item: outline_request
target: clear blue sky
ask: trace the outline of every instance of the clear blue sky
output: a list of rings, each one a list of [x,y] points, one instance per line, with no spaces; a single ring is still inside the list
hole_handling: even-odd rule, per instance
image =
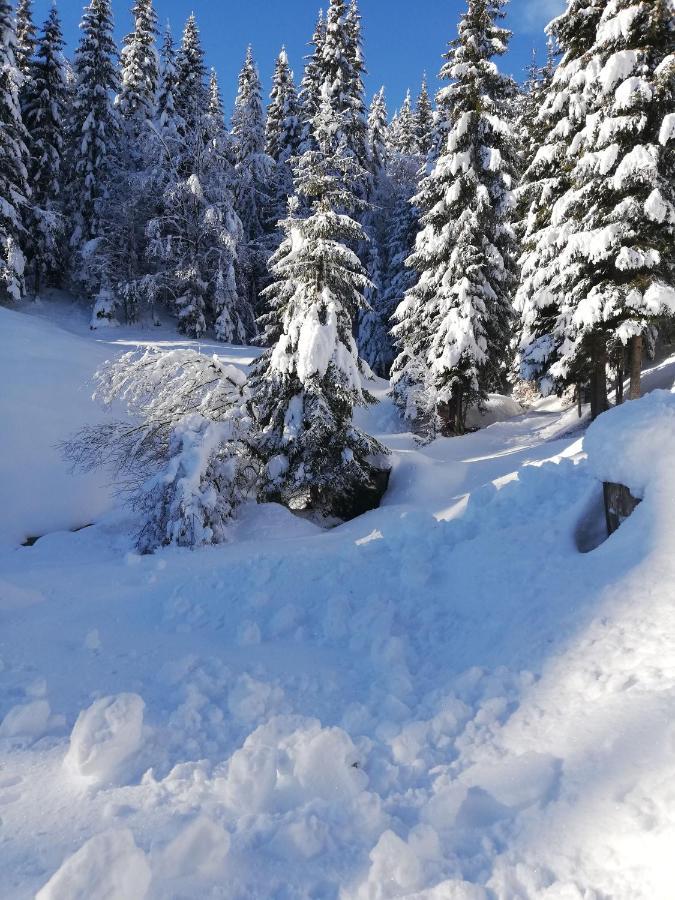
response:
[[[274,60],[282,44],[286,45],[298,81],[301,75],[307,42],[311,35],[321,0],[159,0],[155,4],[162,24],[169,18],[177,40],[189,12],[194,11],[197,16],[209,65],[217,68],[225,101],[229,111],[236,89],[236,80],[248,43],[252,43],[267,94]],[[456,35],[456,25],[466,5],[465,0],[359,0],[363,19],[366,62],[368,70],[367,88],[368,98],[384,83],[391,112],[399,105],[408,87],[416,94],[423,71],[427,71],[433,88],[447,42]],[[545,44],[544,25],[565,6],[565,0],[512,0],[507,9],[507,25],[514,33],[510,52],[501,62],[503,70],[522,81],[522,70],[529,60],[532,48],[537,46],[543,59]],[[58,0],[70,56],[78,39],[78,27],[83,3],[78,0]],[[118,39],[131,29],[130,9],[134,0],[113,0]],[[35,20],[42,24],[52,0],[34,0]]]

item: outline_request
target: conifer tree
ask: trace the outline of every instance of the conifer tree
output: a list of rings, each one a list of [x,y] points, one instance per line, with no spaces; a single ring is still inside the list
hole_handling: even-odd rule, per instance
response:
[[[507,49],[509,33],[498,24],[505,0],[470,0],[460,23],[458,39],[452,41],[440,76],[452,83],[446,90],[444,107],[450,113],[448,145],[429,176],[424,180],[416,200],[422,211],[421,228],[410,263],[421,276],[397,311],[398,324],[395,331],[401,352],[394,365],[394,397],[407,415],[424,420],[431,433],[462,434],[468,407],[480,403],[488,392],[504,384],[510,333],[511,294],[515,284],[515,241],[509,224],[512,180],[515,167],[513,136],[500,114],[504,97],[511,88],[511,82],[499,73],[492,59]],[[411,396],[417,399],[411,411]]]
[[[195,129],[208,104],[208,94],[206,82],[207,73],[201,39],[195,16],[191,14],[186,23],[176,61],[176,77],[174,99],[176,113],[186,134]]]
[[[177,73],[176,51],[173,36],[170,27],[167,23],[164,34],[161,52],[157,102],[157,127],[159,138],[164,144],[165,152],[176,140],[181,130],[176,109]]]
[[[12,7],[8,0],[0,0],[0,196],[3,200],[0,204],[0,299],[17,301],[23,296],[25,259],[21,247],[25,232],[24,225],[26,217],[29,190],[27,176],[28,151],[26,145],[27,135],[22,121],[19,94],[22,77],[15,60],[16,34]]]
[[[296,197],[284,226],[285,241],[270,262],[275,283],[266,290],[275,314],[268,319],[275,344],[255,365],[251,382],[251,409],[263,436],[264,452],[268,460],[266,499],[277,500],[296,510],[311,511],[325,519],[348,518],[377,504],[386,480],[379,444],[356,428],[352,420],[353,407],[370,401],[362,389],[359,362],[351,327],[358,310],[364,303],[363,291],[368,282],[364,270],[350,246],[364,239],[360,224],[343,212],[354,204],[355,196],[345,187],[366,176],[359,170],[358,163],[339,140],[328,86],[313,127],[318,149],[305,152],[295,166]],[[301,204],[310,211],[302,217],[297,213]]]
[[[265,120],[262,102],[262,92],[260,79],[250,46],[240,73],[231,129],[234,149],[236,181],[235,194],[236,209],[241,220],[249,251],[249,297],[254,309],[258,308],[260,291],[267,280],[267,263],[270,253],[267,241],[276,223],[272,221],[273,200],[271,186],[272,161],[265,151]]]
[[[615,361],[620,398],[624,346],[631,345],[634,394],[638,394],[642,337],[649,324],[673,314],[672,271],[673,148],[663,128],[673,104],[672,44],[673,11],[667,3],[576,1],[550,27],[564,55],[546,95],[540,116],[547,136],[526,174],[520,193],[530,205],[522,281],[517,300],[525,331],[521,342],[523,374],[540,379],[543,390],[561,389],[570,384],[591,384],[591,414],[594,418],[607,407],[607,379],[608,347],[619,351]]]
[[[37,30],[34,23],[32,10],[33,0],[19,0],[16,9],[16,48],[15,55],[17,67],[26,80],[30,75],[30,65],[36,46],[36,38]]]
[[[434,127],[433,107],[429,95],[426,74],[423,78],[421,89],[417,101],[415,111],[415,133],[417,145],[417,149],[421,156],[427,157],[432,147]]]
[[[386,248],[391,189],[387,171],[387,142],[388,118],[384,87],[373,96],[368,119],[368,147],[369,167],[372,177],[371,205],[364,218],[363,226],[369,239],[364,254],[365,266],[370,283],[365,289],[365,296],[368,306],[360,311],[357,330],[357,342],[360,355],[375,373],[386,377],[390,363],[391,342],[388,335],[390,327],[382,306],[387,274],[386,267]]]
[[[306,65],[299,94],[301,117],[301,127],[300,152],[315,148],[315,144],[312,131],[315,119],[321,104],[321,100],[324,78],[322,62],[323,48],[326,36],[326,25],[323,10],[320,10],[314,32],[309,45],[314,48],[312,53],[306,58]]]
[[[283,158],[287,159],[296,154],[299,146],[300,136],[300,121],[298,97],[286,50],[283,47],[276,61],[266,120],[265,130],[267,155],[277,162]]]
[[[134,31],[125,38],[121,58],[122,75],[120,92],[117,98],[118,108],[130,134],[131,140],[138,141],[141,135],[147,132],[147,123],[154,120],[156,116],[159,79],[159,58],[156,46],[156,38],[158,33],[157,19],[152,0],[136,0],[132,12],[135,24]]]
[[[29,135],[30,167],[30,179],[32,187],[31,236],[32,249],[30,259],[33,286],[36,296],[44,285],[57,285],[62,278],[64,265],[62,240],[64,235],[63,202],[63,190],[65,138],[68,92],[66,65],[63,55],[64,42],[58,11],[53,5],[40,33],[35,56],[31,64],[24,110],[24,119]]]
[[[289,198],[293,192],[293,177],[291,165],[291,159],[297,155],[301,139],[301,124],[300,109],[292,72],[289,65],[286,51],[282,48],[276,63],[266,122],[266,153],[274,163],[272,175],[272,195],[269,215],[272,225],[285,217]]]
[[[411,156],[418,153],[418,144],[415,119],[410,91],[408,90],[401,108],[393,119],[390,127],[389,144],[397,152]]]
[[[100,236],[101,201],[105,198],[109,184],[110,168],[118,150],[119,132],[119,121],[111,99],[118,88],[117,51],[113,35],[113,20],[110,0],[92,0],[84,9],[81,25],[82,36],[76,52],[74,70],[75,80],[70,129],[72,143],[69,173],[69,208],[74,223],[70,242],[73,250],[80,250],[88,242]]]
[[[346,53],[349,69],[347,88],[348,101],[346,130],[348,145],[357,158],[361,166],[367,169],[368,159],[366,146],[367,136],[367,114],[365,98],[364,77],[366,72],[363,52],[361,18],[357,0],[351,0],[344,22]]]
[[[639,396],[643,337],[650,324],[675,315],[675,71],[675,12],[668,0],[654,0],[650,3],[609,0],[602,9],[587,69],[587,115],[574,152],[570,189],[560,203],[569,226],[559,257],[554,263],[560,311],[553,337],[563,348],[557,371],[565,378],[587,352],[588,340],[615,342],[630,347],[631,398]]]
[[[370,107],[368,119],[368,151],[371,162],[370,166],[377,179],[381,178],[386,169],[388,117],[384,86],[374,96]]]

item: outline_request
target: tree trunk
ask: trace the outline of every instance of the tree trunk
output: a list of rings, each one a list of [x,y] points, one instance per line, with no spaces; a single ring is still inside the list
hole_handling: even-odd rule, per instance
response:
[[[583,396],[583,385],[579,382],[576,387],[576,396],[577,404],[578,418],[582,418]]]
[[[642,335],[638,335],[631,338],[629,348],[630,385],[629,390],[629,400],[637,400],[642,396],[641,385],[641,377],[643,346],[643,339]]]
[[[455,417],[455,434],[460,435],[464,433],[463,399],[463,388],[459,384],[454,395],[454,403],[455,407],[454,411]]]
[[[625,374],[624,369],[623,348],[621,348],[616,362],[616,376],[615,385],[616,405],[621,405],[624,400],[624,380]]]
[[[607,349],[605,337],[601,334],[596,334],[591,339],[591,365],[592,369],[591,380],[591,417],[593,421],[609,408],[607,389],[607,378],[606,374],[607,358]]]

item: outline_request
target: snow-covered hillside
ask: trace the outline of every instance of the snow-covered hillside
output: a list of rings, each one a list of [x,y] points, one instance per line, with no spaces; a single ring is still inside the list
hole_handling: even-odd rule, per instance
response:
[[[70,475],[54,444],[103,414],[89,399],[91,374],[102,361],[138,342],[175,342],[168,329],[87,333],[73,306],[24,312],[0,311],[3,443],[0,475],[0,897],[10,900],[96,898],[265,898],[467,900],[667,900],[672,897],[675,826],[675,494],[675,395],[661,390],[600,418],[585,441],[575,414],[548,403],[522,414],[498,397],[491,402],[489,428],[421,448],[402,427],[380,381],[374,389],[381,401],[358,421],[392,449],[393,481],[381,508],[332,531],[323,531],[274,505],[245,507],[230,545],[193,552],[171,549],[141,558],[104,479]],[[645,501],[614,536],[595,548],[601,517],[599,477],[624,479]],[[649,389],[670,388],[675,378],[675,358],[645,374]],[[244,366],[254,352],[214,345],[206,349]],[[40,536],[33,547],[18,546],[27,536]]]

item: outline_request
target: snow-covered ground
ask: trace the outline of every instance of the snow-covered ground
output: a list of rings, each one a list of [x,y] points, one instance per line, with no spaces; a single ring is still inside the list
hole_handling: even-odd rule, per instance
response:
[[[675,541],[675,395],[661,391],[601,418],[589,433],[588,459],[575,413],[550,402],[524,413],[493,397],[483,431],[421,447],[402,430],[381,381],[374,389],[383,402],[360,414],[360,422],[393,449],[392,484],[381,509],[327,533],[275,506],[246,508],[238,523],[236,541],[222,548],[139,557],[102,476],[70,476],[53,444],[104,414],[90,401],[92,373],[102,361],[138,342],[181,343],[168,328],[88,333],[79,308],[57,302],[27,314],[0,309],[0,419],[3,423],[0,475],[0,898],[54,900],[205,898],[477,900],[670,900],[675,882]],[[618,473],[645,501],[614,536],[594,549],[600,519],[599,480]],[[675,357],[646,375],[649,389],[671,388],[675,375]],[[245,367],[255,351],[206,344],[204,348]],[[639,440],[618,440],[617,423]],[[40,536],[33,547],[18,547],[27,536]]]

